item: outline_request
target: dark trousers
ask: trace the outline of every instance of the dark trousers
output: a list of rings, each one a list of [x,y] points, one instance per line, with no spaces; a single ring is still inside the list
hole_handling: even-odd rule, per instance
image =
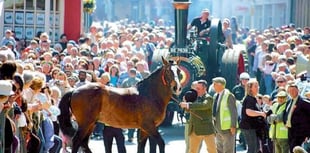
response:
[[[105,149],[105,153],[112,153],[112,150],[113,138],[115,138],[117,146],[118,152],[119,153],[126,153],[125,142],[125,140],[122,129],[118,128],[116,128],[109,126],[105,126],[103,130],[103,137]]]
[[[54,143],[53,147],[49,150],[49,153],[59,153],[62,147],[62,140],[59,136],[55,135],[54,136]]]
[[[244,135],[246,142],[248,146],[248,149],[247,153],[257,153],[259,150],[259,145],[258,138],[256,133],[256,129],[241,129],[241,130]]]
[[[27,134],[29,134],[30,140],[27,145],[27,153],[40,153],[40,150],[41,142],[39,138],[39,137],[34,134],[30,132]]]
[[[290,152],[293,153],[293,148],[296,146],[301,146],[302,144],[305,140],[306,136],[296,136],[292,133],[294,133],[293,130],[289,129],[288,132],[288,141],[290,149]]]
[[[260,69],[258,69],[256,73],[256,78],[259,83],[260,88],[259,89],[259,93],[261,94],[265,94],[265,85],[264,76],[264,72],[260,71]]]
[[[59,135],[60,128],[59,125],[58,121],[53,121],[54,133],[55,135]]]

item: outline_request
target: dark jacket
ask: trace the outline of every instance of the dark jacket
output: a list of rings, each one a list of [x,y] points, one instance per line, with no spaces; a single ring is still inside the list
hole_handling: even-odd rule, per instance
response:
[[[208,94],[203,95],[205,96],[200,97],[195,101],[197,102],[189,103],[190,118],[189,121],[189,130],[188,134],[190,134],[194,131],[196,135],[207,135],[214,134],[214,129],[212,121],[212,112],[213,98]]]
[[[310,102],[300,96],[298,96],[295,106],[291,106],[291,104],[289,104],[293,102],[293,99],[288,102],[287,107],[294,107],[293,113],[291,119],[291,126],[293,127],[289,128],[289,130],[292,138],[293,137],[309,137],[310,135]],[[284,113],[283,116],[284,123],[286,124],[288,117],[288,116],[290,109],[288,108],[286,108]]]

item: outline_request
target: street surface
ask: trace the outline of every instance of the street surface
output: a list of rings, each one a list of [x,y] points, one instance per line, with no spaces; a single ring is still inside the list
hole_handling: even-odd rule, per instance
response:
[[[160,132],[163,137],[164,140],[166,145],[165,150],[168,153],[185,153],[185,149],[186,147],[184,137],[184,125],[177,121],[177,120],[176,116],[171,127],[160,127]],[[104,147],[103,140],[91,140],[89,144],[90,147],[93,152],[94,153],[104,153]],[[137,147],[136,138],[135,138],[133,143],[129,143],[128,141],[125,142],[127,153],[136,153],[137,151]],[[245,153],[246,151],[241,149],[237,144],[237,153]],[[113,148],[113,153],[117,153],[117,149],[116,144],[114,139]],[[200,153],[207,153],[206,148],[204,144],[203,145]],[[149,147],[147,142],[146,146],[145,153],[149,153]],[[127,140],[127,136],[125,133],[125,140]],[[158,149],[157,152],[159,153]]]

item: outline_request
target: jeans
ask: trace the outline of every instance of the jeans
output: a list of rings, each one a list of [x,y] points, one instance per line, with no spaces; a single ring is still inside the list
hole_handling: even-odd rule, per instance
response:
[[[271,75],[272,74],[265,74],[264,77],[265,90],[266,88],[265,93],[266,94],[270,95],[272,92],[274,88],[273,85],[273,79]]]
[[[248,146],[248,148],[247,153],[257,153],[259,150],[259,144],[258,139],[256,133],[256,129],[241,129],[241,131],[244,135],[246,142]]]
[[[128,133],[127,136],[128,134],[128,139],[133,139],[134,135],[135,129],[128,129]]]
[[[53,147],[49,150],[49,153],[59,153],[62,147],[62,140],[59,136],[55,135],[54,136],[54,143]]]
[[[99,122],[96,122],[96,124],[95,128],[93,132],[93,135],[98,136],[102,136],[102,131],[104,127],[104,124]]]

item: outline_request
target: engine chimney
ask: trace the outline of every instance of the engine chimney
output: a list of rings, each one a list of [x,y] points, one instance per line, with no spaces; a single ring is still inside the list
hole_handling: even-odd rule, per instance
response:
[[[188,1],[190,0],[174,0],[173,3],[173,5],[175,9],[175,48],[186,48],[186,41],[187,29],[188,11],[189,5],[192,3]]]

